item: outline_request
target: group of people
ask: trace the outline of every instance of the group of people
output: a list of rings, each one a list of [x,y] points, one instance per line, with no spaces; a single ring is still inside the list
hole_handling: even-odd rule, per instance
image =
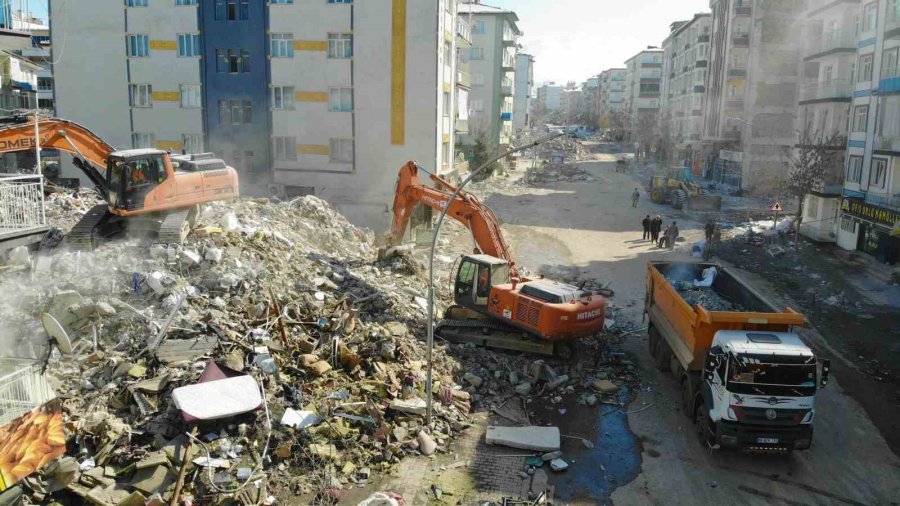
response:
[[[651,219],[649,214],[642,221],[643,231],[643,235],[642,239],[651,241],[656,244],[660,248],[664,248],[673,249],[676,239],[680,233],[676,222],[673,221],[665,230],[662,230],[663,220],[659,215]]]

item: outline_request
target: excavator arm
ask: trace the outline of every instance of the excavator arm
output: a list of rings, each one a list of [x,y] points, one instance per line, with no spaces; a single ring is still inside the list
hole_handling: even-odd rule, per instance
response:
[[[41,149],[55,149],[68,152],[76,156],[74,162],[100,190],[104,190],[106,186],[105,178],[101,170],[106,171],[106,159],[115,149],[98,136],[86,128],[74,122],[56,118],[39,119],[38,126]],[[14,118],[13,123],[0,125],[0,153],[31,150],[35,148],[34,116]]]
[[[469,229],[480,252],[505,260],[510,264],[510,278],[519,278],[509,247],[504,238],[498,221],[491,210],[472,195],[464,191],[460,192],[455,199],[450,200],[457,188],[437,175],[429,173],[430,179],[438,186],[434,188],[422,184],[419,178],[419,170],[428,173],[425,169],[418,166],[416,162],[410,161],[401,168],[399,172],[393,207],[393,220],[391,234],[391,243],[398,244],[402,239],[414,208],[419,204],[424,204],[438,211],[448,207],[447,215],[461,223]]]

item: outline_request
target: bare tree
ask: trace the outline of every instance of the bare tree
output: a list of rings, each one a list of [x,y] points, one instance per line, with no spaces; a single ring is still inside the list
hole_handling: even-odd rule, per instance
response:
[[[798,199],[799,203],[795,223],[795,245],[797,244],[804,211],[804,201],[807,195],[816,190],[823,190],[824,186],[832,182],[840,150],[846,145],[846,137],[836,133],[826,134],[814,129],[808,122],[799,133],[799,144],[790,156],[790,165],[791,171],[787,179],[787,189],[790,194]]]

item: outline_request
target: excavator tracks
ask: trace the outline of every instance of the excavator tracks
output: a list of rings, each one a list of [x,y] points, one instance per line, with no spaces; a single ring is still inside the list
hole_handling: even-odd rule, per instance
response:
[[[85,251],[92,251],[97,245],[101,239],[100,232],[103,224],[106,222],[110,215],[107,204],[99,204],[90,209],[70,231],[66,238],[66,242],[69,247],[74,250]]]
[[[158,242],[170,244],[181,244],[186,237],[190,230],[190,217],[191,209],[182,209],[169,212],[162,221],[159,227],[158,234]]]
[[[487,319],[443,319],[436,325],[435,333],[442,338],[455,343],[471,343],[483,347],[530,353],[549,356],[558,355],[566,355],[568,350],[562,351],[567,346],[555,346],[552,341],[540,340],[524,333],[518,329],[498,321]]]

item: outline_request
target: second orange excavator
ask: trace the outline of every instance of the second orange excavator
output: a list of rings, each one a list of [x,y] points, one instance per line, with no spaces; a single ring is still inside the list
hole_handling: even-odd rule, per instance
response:
[[[78,249],[91,249],[104,238],[121,233],[127,227],[154,235],[160,242],[177,243],[184,239],[197,215],[200,204],[239,197],[238,177],[235,170],[210,154],[172,155],[160,149],[136,149],[117,151],[90,130],[76,123],[58,118],[39,119],[38,126],[41,148],[61,150],[72,154],[74,164],[85,173],[107,203],[93,207],[67,235],[69,246]],[[31,150],[35,149],[35,124],[26,117],[15,117],[0,126],[0,153]]]
[[[448,309],[444,320],[438,323],[437,330],[442,337],[452,341],[473,342],[484,346],[546,354],[566,355],[571,353],[571,344],[574,340],[596,334],[602,330],[605,314],[605,299],[600,295],[584,291],[574,286],[546,279],[530,279],[520,275],[502,233],[499,223],[491,210],[474,196],[463,191],[454,199],[450,199],[457,188],[435,174],[428,174],[435,187],[423,184],[419,178],[419,171],[429,173],[413,161],[400,168],[393,206],[392,244],[401,242],[413,211],[420,203],[436,210],[448,209],[447,215],[469,228],[477,248],[476,253],[461,256],[454,277],[452,289],[455,304]]]

